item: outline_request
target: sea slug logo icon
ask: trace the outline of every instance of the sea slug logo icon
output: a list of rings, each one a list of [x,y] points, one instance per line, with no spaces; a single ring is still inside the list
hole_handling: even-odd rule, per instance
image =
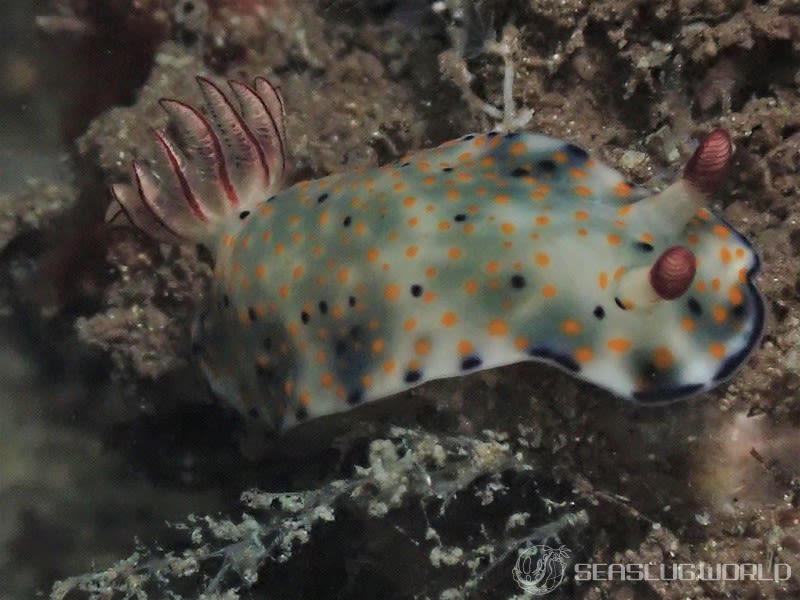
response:
[[[525,593],[536,596],[544,595],[556,589],[562,582],[571,551],[565,545],[555,549],[545,545],[535,545],[521,551],[512,572],[514,579]]]

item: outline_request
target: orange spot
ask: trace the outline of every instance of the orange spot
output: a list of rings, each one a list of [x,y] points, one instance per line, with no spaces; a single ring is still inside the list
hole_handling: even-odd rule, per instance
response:
[[[360,221],[355,224],[354,228],[354,232],[358,235],[363,235],[366,231],[366,226],[364,222]]]
[[[598,279],[598,284],[600,288],[600,289],[604,290],[607,288],[608,282],[608,277],[607,273],[604,271],[599,274]]]
[[[409,331],[413,330],[416,326],[417,322],[415,318],[409,318],[404,322],[403,326],[404,330]]]
[[[586,197],[590,196],[592,193],[592,189],[586,186],[580,185],[574,188],[575,193],[580,196],[582,197]]]
[[[652,243],[654,238],[652,234],[648,233],[645,233],[640,236],[640,240],[647,243]]]
[[[460,193],[456,190],[451,189],[446,192],[445,195],[448,200],[453,201],[458,200],[459,196],[460,198]]]
[[[722,262],[726,264],[730,262],[732,259],[732,255],[730,251],[727,247],[722,247],[720,250],[720,257]]]
[[[382,353],[384,348],[384,343],[382,339],[378,338],[378,339],[374,340],[371,346],[373,353],[378,354]]]
[[[743,268],[740,268],[738,272],[738,279],[740,283],[746,283],[747,281],[747,269]]]
[[[463,339],[458,342],[457,348],[460,355],[467,355],[473,353],[473,346],[471,342],[467,340]]]
[[[590,361],[593,357],[593,351],[587,347],[583,346],[577,348],[574,353],[575,359],[580,363],[585,363]]]
[[[705,292],[707,288],[707,285],[705,281],[701,280],[698,280],[695,286],[696,287],[696,291],[700,293]]]
[[[716,235],[722,239],[727,239],[730,235],[729,229],[720,224],[715,224],[712,228],[712,230]]]
[[[620,182],[614,187],[615,194],[619,197],[623,198],[627,198],[631,196],[632,192],[632,187],[624,182]]]
[[[416,256],[418,252],[419,248],[416,246],[409,246],[406,250],[406,255],[408,258],[412,258]]]
[[[430,176],[430,175],[423,178],[423,183],[426,185],[432,185],[436,182],[436,178],[433,176]]]
[[[283,253],[284,249],[285,249],[284,244],[280,243],[279,243],[275,245],[274,250],[275,254],[279,255]]]
[[[740,289],[737,286],[733,285],[729,289],[728,297],[731,303],[735,306],[742,304],[744,300],[743,295]]]
[[[586,178],[587,175],[585,171],[579,168],[574,168],[570,169],[570,175],[574,178],[578,179],[582,179]]]
[[[613,275],[613,279],[618,282],[622,277],[626,270],[626,267],[620,267],[615,270],[615,271]]]
[[[250,244],[251,238],[249,235],[242,238],[242,247],[244,248],[248,248]]]
[[[436,276],[437,271],[435,267],[431,267],[427,268],[425,273],[428,278],[432,278]]]
[[[507,204],[510,200],[510,196],[507,194],[497,194],[494,198],[494,202],[501,204]]]
[[[490,321],[487,328],[489,335],[496,336],[500,336],[508,334],[509,328],[507,322],[503,320],[499,319],[495,319]]]
[[[607,241],[610,245],[615,246],[619,245],[621,242],[621,238],[619,235],[615,234],[608,234],[606,237]]]
[[[273,206],[272,204],[268,204],[262,209],[261,214],[264,216],[269,216],[273,211]]]
[[[406,186],[404,182],[398,182],[393,185],[393,189],[398,192],[404,190]]]
[[[330,387],[332,385],[333,381],[333,377],[331,373],[326,372],[322,376],[320,380],[322,386],[326,388]]]
[[[469,161],[472,156],[472,153],[468,151],[466,151],[459,154],[458,159],[461,162]]]
[[[511,223],[506,222],[501,225],[501,230],[506,234],[512,234],[515,230],[515,226]]]
[[[261,278],[265,277],[266,273],[266,269],[264,265],[260,264],[256,267],[255,271],[257,278]]]
[[[693,331],[696,327],[694,320],[688,317],[684,317],[681,321],[681,326],[684,330],[689,331]]]
[[[367,259],[369,262],[373,262],[377,260],[378,259],[380,255],[380,251],[376,248],[372,248],[367,251]]]
[[[468,173],[462,171],[457,174],[456,177],[459,181],[464,182],[469,182],[472,180],[472,176]]]
[[[310,392],[304,391],[299,395],[299,400],[300,404],[304,407],[308,407],[310,405],[311,397],[309,393]]]
[[[491,274],[493,274],[497,273],[500,267],[499,262],[495,261],[490,261],[486,266],[486,271]]]
[[[419,218],[417,217],[412,217],[408,219],[407,223],[409,227],[416,227],[416,226],[419,222]]]
[[[474,224],[470,223],[468,223],[464,225],[463,229],[464,233],[465,233],[469,234],[473,232],[475,228]]]
[[[492,167],[495,163],[495,159],[491,156],[487,156],[483,158],[482,158],[480,162],[481,166],[488,167]]]
[[[452,259],[457,259],[461,257],[462,256],[462,252],[460,248],[456,247],[451,247],[448,252],[448,256]]]
[[[438,225],[438,229],[442,231],[446,231],[450,229],[451,225],[451,223],[447,221],[441,221]]]
[[[726,349],[724,344],[718,343],[711,343],[709,347],[709,351],[711,355],[715,358],[720,359],[724,358],[726,354]]]
[[[674,357],[671,351],[665,347],[660,347],[655,350],[653,357],[653,361],[656,368],[664,370],[672,367],[674,363]]]
[[[696,215],[699,218],[704,221],[708,221],[711,217],[711,213],[706,209],[705,208],[701,208],[697,210]]]
[[[557,151],[553,153],[552,157],[554,161],[560,164],[565,164],[569,161],[569,157],[565,152],[561,151]]]
[[[282,298],[286,298],[289,294],[289,290],[288,286],[284,285],[279,287],[279,294]]]
[[[542,267],[548,266],[550,262],[550,258],[548,254],[544,252],[537,252],[534,257],[536,264]]]
[[[411,196],[404,198],[403,203],[404,206],[409,208],[413,206],[416,202],[416,198],[412,196]]]
[[[297,232],[293,234],[292,239],[293,243],[298,244],[302,241],[303,237],[303,233]]]
[[[451,327],[458,322],[458,316],[453,312],[449,311],[444,313],[441,319],[442,325],[446,327]]]
[[[542,295],[546,298],[551,298],[557,296],[557,290],[555,286],[551,284],[547,284],[542,287]]]
[[[509,154],[514,156],[518,156],[524,154],[527,150],[526,145],[522,142],[517,142],[510,145],[508,149]]]
[[[727,310],[723,307],[718,305],[713,308],[713,317],[714,321],[718,323],[722,323],[727,320]]]
[[[549,224],[550,223],[550,219],[548,216],[544,215],[540,215],[536,217],[535,221],[537,225],[541,226],[545,226]]]
[[[469,294],[473,294],[477,292],[478,288],[478,284],[476,280],[470,279],[465,282],[464,287],[465,291]]]
[[[433,302],[437,297],[437,294],[433,292],[426,292],[423,296],[423,301],[427,303]]]
[[[721,284],[720,279],[718,278],[714,278],[711,283],[712,289],[715,292],[720,290]]]
[[[583,228],[579,228],[577,231],[577,234],[582,237],[586,237],[588,234],[588,233],[587,229]]]
[[[737,247],[734,253],[736,257],[740,259],[744,257],[746,253],[744,249],[745,248]]]
[[[420,356],[425,356],[430,353],[431,346],[429,341],[424,339],[420,339],[415,344],[415,353]]]
[[[517,337],[514,342],[515,348],[522,351],[527,350],[530,344],[528,338],[522,337]]]
[[[384,290],[384,297],[388,300],[392,301],[397,299],[400,295],[401,289],[399,285],[394,283],[386,286]]]
[[[582,328],[581,324],[577,321],[572,319],[566,319],[561,324],[561,331],[567,335],[577,335],[581,332]]]
[[[349,269],[345,268],[343,268],[339,270],[337,274],[337,278],[340,283],[345,283],[348,281],[349,277]]]
[[[630,349],[631,345],[630,341],[624,338],[613,338],[607,341],[608,348],[614,352],[621,353],[625,352]]]
[[[302,277],[303,273],[303,267],[299,265],[295,267],[293,271],[293,275],[294,279],[299,279]]]
[[[325,211],[320,214],[318,221],[320,226],[321,225],[322,226],[328,223],[330,219],[330,215],[329,212]]]
[[[394,361],[393,360],[389,360],[385,362],[384,362],[382,366],[382,370],[386,373],[391,373],[395,370],[396,366]]]

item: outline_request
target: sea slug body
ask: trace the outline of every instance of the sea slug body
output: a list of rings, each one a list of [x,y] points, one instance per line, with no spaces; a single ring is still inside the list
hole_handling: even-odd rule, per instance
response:
[[[177,135],[155,132],[161,157],[152,171],[134,162],[133,185],[113,185],[114,211],[157,239],[173,243],[202,243],[214,252],[215,268],[209,303],[195,324],[194,349],[214,391],[249,416],[280,429],[396,393],[427,381],[526,360],[545,361],[628,400],[650,403],[670,401],[710,389],[732,375],[758,342],[764,320],[764,304],[753,282],[760,261],[747,240],[706,206],[719,188],[732,156],[732,144],[725,130],[713,130],[700,145],[678,181],[656,195],[637,187],[572,143],[530,133],[468,135],[374,169],[334,175],[281,188],[287,166],[282,100],[273,85],[260,77],[252,87],[232,81],[230,98],[208,79],[197,78],[207,106],[203,112],[175,100],[162,100]]]

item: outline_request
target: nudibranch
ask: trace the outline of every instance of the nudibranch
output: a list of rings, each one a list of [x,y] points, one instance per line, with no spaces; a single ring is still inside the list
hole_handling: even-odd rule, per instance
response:
[[[760,262],[749,242],[709,208],[710,198],[721,186],[731,160],[732,144],[727,132],[718,128],[702,141],[677,181],[655,195],[631,183],[575,145],[546,136],[519,132],[470,135],[401,158],[383,167],[329,176],[281,189],[287,170],[284,105],[276,88],[261,77],[252,86],[233,81],[227,94],[208,79],[197,78],[206,105],[203,111],[173,99],[161,101],[171,120],[171,132],[155,131],[159,157],[152,169],[134,161],[131,185],[114,185],[111,212],[120,215],[162,242],[202,244],[213,252],[215,266],[209,304],[194,324],[194,350],[214,392],[248,415],[278,430],[391,395],[428,381],[527,360],[543,361],[627,399],[643,403],[671,401],[708,390],[732,375],[758,342],[764,321],[764,303],[753,281]]]

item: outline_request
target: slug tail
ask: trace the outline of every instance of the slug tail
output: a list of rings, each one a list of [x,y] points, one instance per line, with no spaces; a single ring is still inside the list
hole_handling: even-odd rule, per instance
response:
[[[220,224],[230,217],[250,208],[282,188],[287,168],[283,102],[277,89],[264,78],[256,78],[254,87],[230,80],[231,98],[209,79],[196,77],[206,106],[203,112],[178,100],[162,99],[160,104],[170,118],[168,131],[153,131],[159,153],[150,168],[137,161],[132,164],[132,184],[115,184],[111,186],[112,203],[105,215],[109,224],[132,224],[157,240],[168,243],[200,243],[211,246],[219,232]]]

